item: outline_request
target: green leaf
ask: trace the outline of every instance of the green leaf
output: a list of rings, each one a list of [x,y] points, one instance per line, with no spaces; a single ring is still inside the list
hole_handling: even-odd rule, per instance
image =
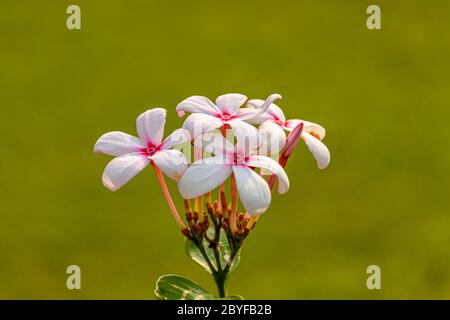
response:
[[[196,262],[200,265],[207,271],[212,274],[212,271],[208,263],[204,256],[194,243],[194,242],[186,239],[185,246],[185,250],[188,255]],[[220,261],[223,270],[230,261],[232,253],[225,232],[221,231],[220,235],[218,248]],[[203,240],[202,244],[206,254],[214,269],[218,270],[217,262],[214,253],[213,249],[209,248],[207,240]],[[240,261],[240,250],[236,255],[231,263],[229,272],[232,272],[238,265]],[[209,228],[207,232],[210,238],[214,238],[214,228]]]
[[[177,275],[164,275],[157,280],[156,285],[155,293],[158,299],[165,300],[208,300],[215,299],[214,295],[210,293],[199,285],[193,281],[187,278]]]

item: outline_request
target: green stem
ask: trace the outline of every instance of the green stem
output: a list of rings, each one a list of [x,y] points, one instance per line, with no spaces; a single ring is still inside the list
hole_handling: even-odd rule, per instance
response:
[[[220,299],[221,298],[223,298],[227,296],[226,287],[227,277],[227,273],[222,272],[218,272],[214,274],[214,278],[218,291]]]
[[[226,297],[226,283],[227,279],[228,271],[225,272],[221,270],[220,256],[218,255],[218,251],[216,248],[214,251],[217,255],[215,254],[216,261],[219,268],[219,271],[216,270],[212,264],[202,244],[197,241],[194,242],[199,250],[206,261],[210,269],[217,287],[219,295],[219,297]]]
[[[211,262],[204,248],[202,243],[198,241],[193,242],[195,243],[200,252],[207,263],[210,269],[212,274],[214,274],[217,272]]]

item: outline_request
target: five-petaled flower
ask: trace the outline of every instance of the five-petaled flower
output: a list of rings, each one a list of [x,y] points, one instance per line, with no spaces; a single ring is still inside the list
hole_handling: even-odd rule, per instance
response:
[[[249,141],[248,137],[241,131],[237,131],[235,135],[237,142],[235,146],[232,144],[221,135],[211,132],[199,137],[204,150],[209,153],[213,153],[214,156],[198,160],[191,165],[185,172],[178,182],[179,191],[185,199],[191,199],[202,195],[214,189],[225,182],[230,175],[234,176],[238,193],[242,203],[247,212],[251,215],[259,215],[266,211],[271,201],[271,194],[268,183],[253,168],[262,168],[271,172],[278,177],[278,192],[282,194],[288,191],[289,187],[289,180],[284,170],[278,162],[266,156],[256,155],[257,143]]]
[[[263,114],[270,104],[277,99],[282,97],[278,94],[272,94],[257,108],[240,108],[245,104],[248,99],[245,95],[234,93],[221,95],[217,98],[215,104],[206,97],[200,96],[192,96],[184,100],[176,106],[176,110],[181,117],[187,112],[192,113],[186,119],[182,128],[188,129],[191,134],[194,137],[219,128],[226,128],[230,127],[234,132],[239,131],[244,132],[248,135],[256,135],[256,128],[248,123],[248,120]]]
[[[102,178],[103,184],[110,190],[115,191],[121,187],[151,163],[154,163],[161,171],[174,180],[178,180],[187,167],[187,161],[183,154],[177,150],[170,150],[175,146],[190,140],[190,135],[188,131],[184,129],[177,129],[165,139],[163,141],[163,137],[166,114],[166,110],[161,108],[155,108],[145,112],[138,117],[136,123],[139,138],[130,135],[119,131],[109,132],[101,136],[97,141],[93,151],[117,157],[109,162],[104,171]]]

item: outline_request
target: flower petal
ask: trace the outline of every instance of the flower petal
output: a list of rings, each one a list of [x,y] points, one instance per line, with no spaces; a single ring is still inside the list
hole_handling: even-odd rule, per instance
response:
[[[241,108],[238,110],[238,114],[234,116],[234,119],[237,119],[245,121],[248,123],[258,125],[268,120],[272,120],[273,118],[272,116],[265,112],[261,114],[259,110],[255,108],[251,107],[247,108]]]
[[[216,156],[222,157],[234,156],[234,145],[230,143],[227,139],[220,134],[216,132],[209,132],[199,136],[195,139],[194,144],[197,148],[204,150],[205,152],[214,154]]]
[[[176,181],[179,179],[187,168],[187,161],[184,155],[180,151],[176,150],[165,150],[154,153],[150,158],[156,165],[160,170],[170,178]]]
[[[323,140],[326,134],[326,132],[325,128],[318,124],[311,122],[302,120],[294,119],[293,120],[289,120],[285,122],[285,127],[284,127],[287,131],[291,131],[301,122],[305,123],[304,124],[303,131],[308,133],[314,136],[319,140]]]
[[[216,129],[221,127],[224,123],[220,119],[210,115],[199,113],[193,113],[187,117],[182,127],[188,130],[192,138],[194,138],[206,132],[212,131]]]
[[[272,159],[268,157],[264,156],[255,155],[248,158],[247,164],[248,166],[255,167],[263,168],[270,171],[275,174],[278,178],[279,183],[278,184],[278,193],[282,194],[286,193],[289,189],[289,180],[287,175],[282,167],[279,163]]]
[[[319,169],[324,169],[329,165],[330,159],[330,153],[326,146],[318,139],[312,135],[304,131],[303,132],[301,138],[302,138],[311,152],[315,158],[317,162]]]
[[[139,116],[136,121],[137,125],[137,131],[140,138],[147,144],[151,144],[155,146],[160,144],[163,136],[165,123],[166,114],[166,110],[162,108],[155,108],[146,111]]]
[[[105,169],[103,173],[102,179],[104,186],[112,191],[116,191],[146,167],[149,163],[149,159],[140,153],[130,153],[115,158],[109,162]]]
[[[273,121],[269,120],[262,124],[259,128],[259,133],[260,131],[262,141],[260,146],[258,150],[258,154],[263,155],[274,155],[284,148],[286,141],[286,135],[282,127]]]
[[[269,187],[266,181],[254,171],[245,165],[233,165],[233,171],[236,181],[236,185],[240,199],[246,211],[251,215],[259,215],[265,212],[269,206],[271,201],[271,195]]]
[[[261,138],[258,129],[251,125],[243,121],[239,120],[231,120],[226,123],[232,128],[232,129],[237,141],[236,146],[236,151],[242,154],[247,156],[257,149],[261,143]]]
[[[210,100],[206,97],[202,96],[192,96],[187,98],[181,102],[177,105],[176,110],[179,114],[182,112],[199,113],[211,115],[216,115],[221,113],[220,109]]]
[[[100,153],[109,155],[114,156],[120,156],[125,154],[139,151],[142,148],[146,147],[139,138],[130,135],[119,131],[109,132],[103,135],[99,138],[95,144],[94,149],[94,153]]]
[[[179,191],[183,198],[187,199],[191,199],[195,197],[200,196],[214,189],[223,183],[231,174],[231,165],[227,165],[223,163],[223,159],[220,157],[208,157],[194,162],[184,173],[178,182]]]
[[[183,143],[191,140],[191,137],[189,131],[185,129],[181,128],[179,128],[172,132],[169,136],[164,139],[161,145],[161,150],[165,150],[170,149],[174,147]]]
[[[286,121],[285,116],[281,108],[279,107],[275,104],[271,102],[266,111],[266,113],[270,115],[274,120],[279,120],[283,122],[285,122]],[[259,99],[252,99],[247,102],[247,106],[258,109],[262,108],[267,102],[268,102],[266,98],[266,101]],[[271,101],[274,100],[273,98]]]
[[[236,114],[241,106],[246,102],[248,98],[244,95],[240,94],[232,93],[231,94],[227,94],[219,96],[216,100],[216,104],[221,110],[222,114],[232,115]]]

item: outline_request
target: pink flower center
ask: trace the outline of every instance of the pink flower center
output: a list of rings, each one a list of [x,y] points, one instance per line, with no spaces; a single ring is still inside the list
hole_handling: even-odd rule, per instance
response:
[[[140,151],[143,154],[148,157],[152,156],[155,153],[159,150],[159,147],[157,146],[155,146],[150,143],[149,143],[146,148],[141,148]]]
[[[233,164],[237,165],[242,164],[244,164],[248,159],[249,158],[244,156],[244,155],[236,153],[234,153],[234,155]]]
[[[284,122],[281,120],[277,118],[276,117],[273,121],[280,126],[283,127],[286,125],[286,122]]]
[[[222,114],[220,118],[221,118],[223,122],[225,122],[232,119],[232,116],[228,114]]]

